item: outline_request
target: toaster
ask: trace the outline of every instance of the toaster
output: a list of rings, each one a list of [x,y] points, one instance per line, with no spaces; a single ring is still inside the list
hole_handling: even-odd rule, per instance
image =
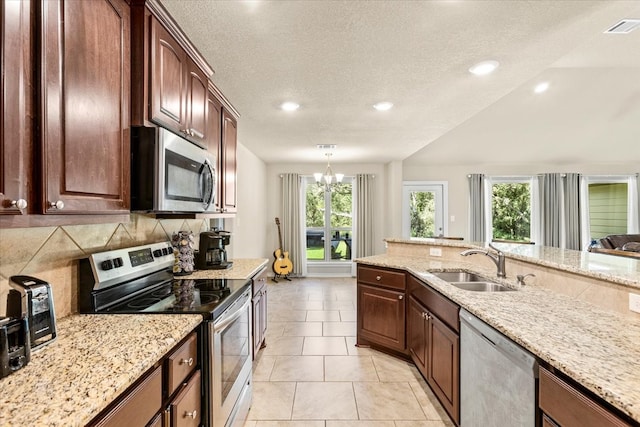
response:
[[[13,276],[9,278],[11,288],[7,300],[7,316],[19,319],[26,319],[28,324],[30,347],[32,351],[37,349],[44,345],[53,341],[56,336],[56,323],[52,290],[50,284],[40,279],[29,276]]]
[[[30,340],[27,319],[0,318],[0,378],[3,378],[27,365],[30,359]]]

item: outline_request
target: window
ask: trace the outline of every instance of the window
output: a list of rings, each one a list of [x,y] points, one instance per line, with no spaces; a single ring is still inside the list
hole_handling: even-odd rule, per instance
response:
[[[353,219],[352,215],[353,209],[352,184],[353,178],[345,177],[342,183],[333,185],[330,192],[325,191],[324,186],[318,186],[312,178],[307,179],[305,191],[306,203],[306,259],[313,262],[330,261],[338,262],[352,261],[352,235]]]
[[[532,204],[531,189],[531,178],[492,178],[491,197],[492,240],[501,240],[519,242],[531,242],[531,208]]]
[[[584,182],[586,186],[586,195],[588,199],[588,204],[584,204],[588,207],[588,225],[589,241],[596,240],[611,234],[620,234],[633,233],[637,225],[638,210],[633,192],[635,188],[631,188],[629,176],[588,176]]]
[[[446,217],[445,204],[447,185],[443,182],[405,182],[403,185],[403,237],[410,239],[431,238],[439,236],[444,236],[446,233],[444,217]]]

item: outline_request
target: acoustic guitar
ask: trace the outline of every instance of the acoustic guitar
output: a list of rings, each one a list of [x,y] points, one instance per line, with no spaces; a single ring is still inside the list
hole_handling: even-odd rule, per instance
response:
[[[275,217],[275,221],[278,228],[279,244],[279,248],[274,251],[275,260],[272,267],[276,277],[283,276],[288,279],[288,275],[292,272],[293,268],[293,264],[289,257],[289,252],[282,250],[282,240],[280,224],[279,218]]]

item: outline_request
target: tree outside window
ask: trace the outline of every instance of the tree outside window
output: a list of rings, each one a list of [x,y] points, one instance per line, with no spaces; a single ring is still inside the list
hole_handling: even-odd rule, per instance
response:
[[[531,239],[531,195],[529,183],[513,182],[504,182],[500,183],[494,183],[492,187],[492,212],[493,240],[506,240],[518,242],[529,242]]]

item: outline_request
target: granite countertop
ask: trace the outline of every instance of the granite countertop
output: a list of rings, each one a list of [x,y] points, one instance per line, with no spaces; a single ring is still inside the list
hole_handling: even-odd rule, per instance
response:
[[[630,318],[597,308],[593,305],[531,285],[520,288],[515,292],[473,292],[461,290],[436,277],[428,272],[456,269],[465,269],[473,271],[514,288],[518,287],[514,280],[495,279],[495,268],[483,268],[471,263],[452,261],[430,260],[424,257],[414,258],[403,256],[377,255],[356,260],[356,262],[369,265],[403,269],[428,282],[432,287],[510,338],[544,361],[572,378],[635,420],[640,422],[640,322]]]
[[[194,272],[188,276],[180,276],[181,278],[198,279],[249,279],[267,265],[268,261],[265,257],[260,259],[235,259],[231,260],[233,263],[232,267],[222,270],[199,270]]]
[[[504,252],[506,258],[511,258],[547,267],[582,275],[600,280],[604,280],[640,290],[640,260],[601,253],[593,253],[585,251],[567,250],[558,248],[535,245],[524,244],[494,243],[494,246]],[[463,249],[470,248],[487,248],[486,244],[481,242],[474,242],[439,239],[431,239],[411,240],[388,238],[385,242],[415,245],[454,247]]]
[[[148,314],[116,315],[99,314],[95,315],[74,315],[60,319],[57,325],[58,336],[55,341],[32,354],[31,360],[26,367],[0,380],[0,426],[84,426],[157,362],[202,321],[202,315],[152,315]]]

